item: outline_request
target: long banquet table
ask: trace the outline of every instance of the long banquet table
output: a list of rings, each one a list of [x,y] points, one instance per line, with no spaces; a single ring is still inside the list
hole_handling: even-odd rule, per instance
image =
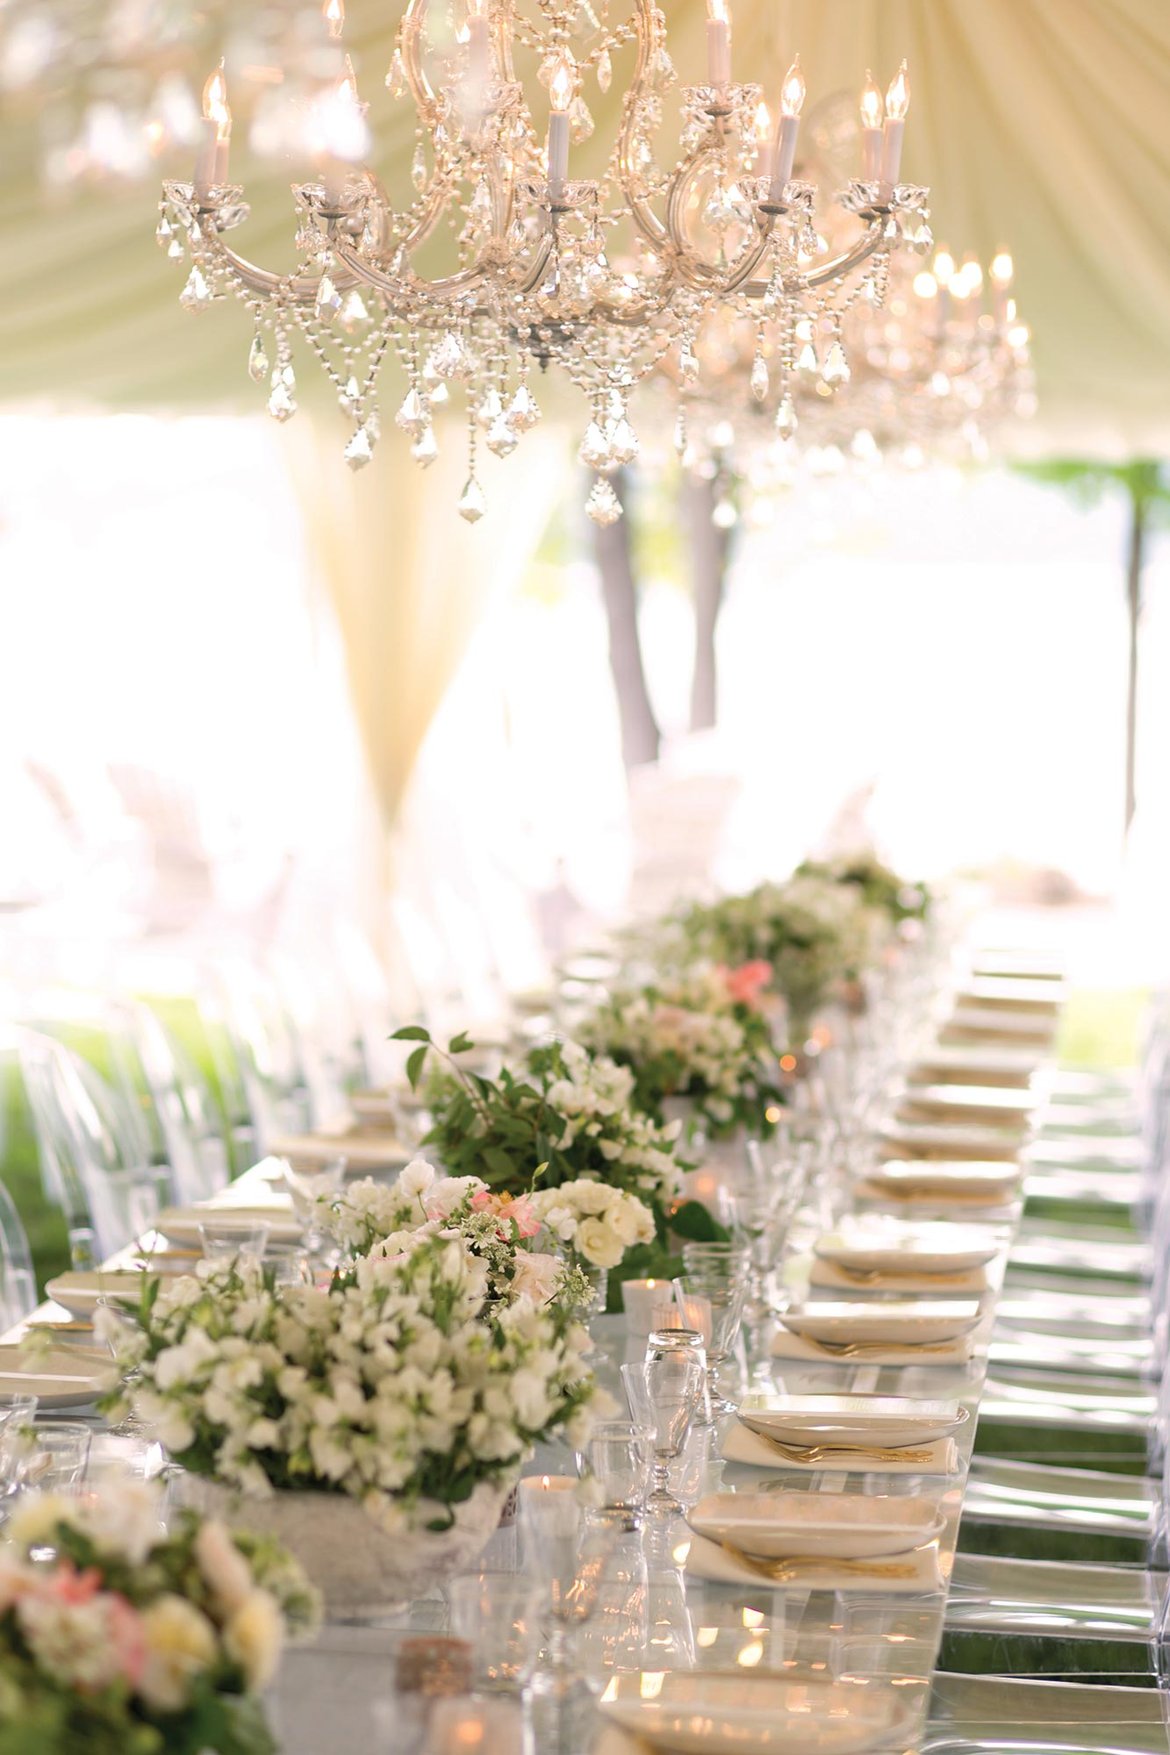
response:
[[[719,1453],[722,1429],[696,1433],[680,1466],[691,1497],[714,1490],[917,1494],[937,1498],[946,1523],[938,1540],[938,1587],[910,1595],[883,1590],[872,1581],[848,1590],[712,1584],[685,1576],[690,1530],[682,1520],[648,1539],[648,1635],[640,1667],[650,1672],[681,1668],[870,1681],[904,1690],[908,1708],[893,1742],[875,1745],[873,1755],[916,1755],[924,1735],[932,1675],[937,1664],[968,1469],[988,1370],[988,1353],[1007,1256],[1020,1221],[1022,1194],[983,1212],[964,1202],[961,1217],[993,1226],[998,1249],[989,1266],[973,1355],[967,1364],[887,1366],[860,1362],[772,1363],[776,1388],[792,1393],[870,1393],[959,1401],[971,1415],[954,1440],[954,1470],[945,1475],[840,1472],[788,1467],[780,1460],[766,1470],[723,1461]],[[437,1590],[382,1626],[327,1625],[314,1645],[288,1654],[273,1697],[274,1715],[285,1755],[317,1755],[334,1745],[391,1752],[398,1748],[393,1655],[405,1633],[445,1630],[446,1601]],[[620,1316],[595,1319],[599,1375],[620,1398],[619,1363],[642,1356],[644,1342],[631,1339]],[[497,1532],[483,1558],[484,1566],[512,1570],[525,1566],[521,1534],[514,1525]],[[220,1203],[255,1202],[267,1185],[262,1165],[225,1191]],[[614,1755],[643,1747],[598,1722],[593,1748]],[[530,1472],[573,1472],[568,1453],[547,1451],[533,1459]],[[899,1203],[899,1217],[954,1217],[954,1208],[934,1203]],[[804,1291],[808,1258],[795,1257],[785,1270],[792,1289]],[[36,1316],[51,1320],[65,1313],[49,1303]],[[587,1755],[583,1744],[564,1755]],[[1032,1180],[1045,1172],[1034,1164]]]

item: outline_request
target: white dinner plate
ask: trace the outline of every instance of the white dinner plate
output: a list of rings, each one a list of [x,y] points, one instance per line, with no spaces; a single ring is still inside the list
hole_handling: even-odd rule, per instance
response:
[[[363,1125],[391,1128],[396,1124],[400,1113],[400,1105],[398,1099],[386,1092],[351,1093],[349,1101],[355,1115]]]
[[[31,1355],[19,1344],[0,1344],[0,1407],[17,1395],[35,1395],[42,1410],[60,1410],[87,1406],[110,1384],[112,1358],[94,1348],[60,1347]]]
[[[1030,1090],[1008,1089],[988,1085],[932,1083],[906,1087],[899,1104],[898,1118],[923,1123],[945,1122],[949,1123],[994,1126],[1004,1131],[1023,1133],[1028,1127],[1037,1102]]]
[[[814,1340],[844,1343],[924,1344],[951,1341],[970,1331],[980,1319],[981,1309],[977,1299],[921,1299],[908,1300],[858,1301],[844,1300],[820,1300],[785,1311],[780,1320],[791,1332]]]
[[[869,1187],[905,1197],[922,1194],[940,1198],[952,1197],[964,1199],[979,1198],[990,1204],[1002,1203],[1014,1192],[1023,1174],[1019,1164],[973,1159],[947,1160],[908,1160],[892,1159],[866,1172],[864,1180]]]
[[[718,1492],[702,1497],[685,1516],[691,1529],[718,1543],[728,1543],[755,1557],[775,1559],[803,1556],[849,1559],[863,1559],[907,1552],[937,1537],[946,1523],[935,1500],[908,1495],[874,1495],[791,1492],[772,1493]]]
[[[303,1229],[286,1199],[271,1204],[247,1205],[229,1203],[164,1209],[155,1219],[155,1229],[173,1242],[200,1247],[200,1224],[212,1224],[223,1230],[238,1228],[245,1232],[263,1223],[269,1225],[269,1242],[299,1242]]]
[[[778,1676],[692,1671],[614,1674],[598,1702],[602,1713],[655,1748],[681,1755],[855,1755],[901,1737],[921,1703],[913,1690],[897,1689],[884,1682],[795,1681]]]
[[[793,1395],[759,1392],[746,1395],[738,1410],[740,1420],[749,1427],[781,1441],[803,1446],[840,1444],[895,1448],[911,1446],[953,1434],[969,1419],[969,1411],[957,1401],[925,1400],[899,1396],[841,1395]]]
[[[272,1154],[288,1160],[293,1168],[311,1172],[323,1169],[344,1157],[348,1174],[362,1176],[376,1172],[404,1168],[417,1153],[396,1135],[373,1131],[330,1134],[315,1134],[280,1136],[272,1142]]]
[[[892,1157],[907,1156],[922,1159],[1005,1161],[1016,1159],[1022,1147],[1022,1137],[1011,1130],[993,1126],[976,1126],[968,1123],[924,1122],[904,1119],[889,1122],[880,1129],[880,1138]]]
[[[48,1296],[74,1316],[89,1317],[100,1305],[118,1302],[138,1303],[142,1288],[150,1276],[145,1269],[113,1269],[92,1271],[69,1271],[45,1283]]]
[[[886,1220],[872,1226],[845,1223],[838,1231],[822,1234],[813,1245],[816,1256],[862,1272],[923,1274],[958,1272],[982,1266],[994,1258],[1001,1246],[994,1235],[985,1229],[943,1222],[908,1225]]]

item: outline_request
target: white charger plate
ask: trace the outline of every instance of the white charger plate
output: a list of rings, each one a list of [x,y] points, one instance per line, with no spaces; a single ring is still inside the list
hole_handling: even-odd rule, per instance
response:
[[[956,1401],[924,1400],[908,1397],[859,1395],[786,1395],[760,1392],[746,1395],[737,1412],[742,1423],[775,1439],[803,1446],[842,1444],[893,1448],[906,1447],[948,1436],[964,1425],[970,1417],[968,1409]]]
[[[112,1361],[110,1357],[93,1349],[59,1347],[31,1357],[20,1344],[0,1344],[0,1405],[19,1395],[35,1395],[42,1410],[60,1410],[88,1406],[109,1383]]]
[[[893,1156],[908,1152],[915,1157],[941,1159],[945,1161],[980,1159],[999,1162],[1014,1161],[1022,1147],[1022,1136],[1009,1129],[995,1126],[977,1126],[967,1123],[927,1122],[912,1120],[895,1120],[880,1128],[880,1137]]]
[[[988,1230],[944,1222],[903,1225],[894,1220],[872,1225],[847,1224],[837,1231],[822,1234],[814,1243],[814,1253],[822,1259],[865,1272],[917,1273],[921,1274],[954,1272],[977,1268],[995,1258],[1001,1244]]]
[[[656,1748],[682,1755],[856,1755],[897,1738],[908,1728],[919,1703],[912,1692],[881,1682],[792,1681],[781,1677],[696,1671],[667,1671],[612,1675],[599,1701],[601,1713]]]
[[[981,1317],[980,1305],[977,1299],[919,1299],[902,1301],[824,1300],[787,1310],[779,1319],[791,1332],[815,1340],[845,1343],[850,1342],[904,1344],[949,1342],[972,1330]]]
[[[1022,1177],[1021,1167],[1016,1163],[966,1159],[956,1160],[914,1160],[892,1159],[866,1172],[864,1180],[870,1187],[884,1189],[903,1195],[920,1192],[933,1196],[982,1197],[991,1202],[1001,1202],[1013,1192]]]
[[[46,1293],[73,1316],[88,1317],[101,1305],[117,1301],[137,1303],[143,1286],[150,1277],[145,1269],[113,1269],[89,1272],[79,1271],[67,1272],[46,1283]]]
[[[915,1496],[785,1492],[772,1494],[718,1492],[701,1498],[687,1514],[686,1521],[695,1532],[717,1542],[727,1542],[755,1557],[780,1559],[801,1555],[854,1560],[904,1553],[936,1538],[946,1525],[936,1501]]]

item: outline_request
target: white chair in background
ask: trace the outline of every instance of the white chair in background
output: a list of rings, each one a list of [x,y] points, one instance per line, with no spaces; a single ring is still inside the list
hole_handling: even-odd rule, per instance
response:
[[[150,1006],[139,1002],[127,1004],[123,1013],[161,1130],[178,1200],[187,1205],[208,1198],[224,1187],[230,1178],[229,1156],[211,1094],[201,1073]]]
[[[7,1188],[0,1181],[0,1322],[6,1330],[24,1320],[35,1308],[38,1302],[36,1281],[26,1232]]]

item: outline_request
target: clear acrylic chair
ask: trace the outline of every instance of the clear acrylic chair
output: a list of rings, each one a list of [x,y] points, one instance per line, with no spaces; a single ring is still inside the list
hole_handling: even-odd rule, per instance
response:
[[[40,1033],[24,1030],[18,1032],[18,1053],[34,1124],[43,1179],[48,1193],[65,1214],[74,1266],[92,1266],[149,1229],[161,1203],[172,1198],[169,1168],[142,1162],[120,1128],[117,1109],[106,1086],[93,1069],[61,1044]]]
[[[1166,1697],[1149,1687],[1104,1686],[990,1676],[969,1676],[938,1672],[934,1677],[927,1730],[922,1745],[923,1755],[1002,1755],[1011,1750],[1026,1750],[1031,1755],[1170,1755]]]
[[[310,1092],[298,1054],[295,1032],[269,979],[252,964],[242,961],[220,964],[215,973],[217,1024],[221,1026],[245,1092],[257,1160],[270,1154],[273,1141],[283,1134],[302,1134],[312,1126]]]
[[[26,1231],[8,1189],[0,1181],[0,1327],[7,1330],[27,1317],[37,1305],[37,1288]]]
[[[194,1062],[147,1004],[133,1003],[124,1008],[124,1018],[138,1057],[164,1140],[167,1159],[172,1172],[175,1196],[181,1203],[190,1204],[211,1197],[227,1183],[230,1174],[228,1154],[209,1087]]]

